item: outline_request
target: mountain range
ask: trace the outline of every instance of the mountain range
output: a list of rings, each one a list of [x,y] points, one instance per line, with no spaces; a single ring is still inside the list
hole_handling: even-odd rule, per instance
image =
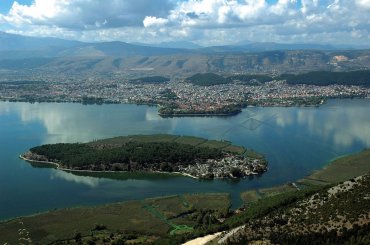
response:
[[[314,70],[337,70],[342,71],[360,69],[370,68],[370,50],[360,50],[353,47],[337,47],[330,45],[310,44],[255,43],[247,41],[233,45],[202,47],[190,42],[169,42],[157,44],[134,44],[116,41],[110,42],[84,42],[54,38],[29,37],[25,36],[0,32],[0,69],[4,72],[22,70],[22,72],[50,72],[54,74],[63,73],[77,74],[96,73],[118,73],[133,74],[181,76],[203,72],[228,73],[265,73],[302,72]]]

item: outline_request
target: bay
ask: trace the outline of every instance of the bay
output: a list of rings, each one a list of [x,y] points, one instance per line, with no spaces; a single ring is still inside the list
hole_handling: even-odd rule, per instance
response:
[[[234,208],[241,205],[240,192],[254,188],[268,187],[294,181],[305,176],[322,167],[332,159],[342,155],[356,152],[370,146],[370,100],[356,99],[352,100],[329,100],[327,104],[320,107],[294,107],[246,108],[239,115],[231,117],[210,117],[162,118],[158,116],[156,107],[142,106],[126,104],[98,105],[86,105],[70,103],[20,103],[0,102],[0,220],[60,208],[87,205],[93,205],[165,195],[207,192],[227,192],[231,194]],[[84,142],[96,139],[135,134],[156,134],[159,133],[197,136],[210,139],[225,140],[253,149],[264,154],[269,162],[268,171],[261,176],[238,180],[216,180],[208,181],[191,179],[187,177],[158,174],[124,174],[109,176],[80,176],[58,170],[47,168],[36,168],[18,158],[19,154],[36,145],[61,142]]]

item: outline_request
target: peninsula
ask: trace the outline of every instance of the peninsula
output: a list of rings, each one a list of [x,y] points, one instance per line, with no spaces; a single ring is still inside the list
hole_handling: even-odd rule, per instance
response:
[[[166,135],[134,135],[132,136],[125,136],[101,140],[85,143],[66,143],[50,144],[33,147],[27,152],[19,156],[26,161],[57,165],[58,169],[73,171],[102,171],[155,172],[176,173],[196,178],[208,179],[217,178],[242,178],[251,175],[259,174],[267,170],[267,161],[260,155],[243,147],[231,145],[229,141],[217,141],[188,136]]]

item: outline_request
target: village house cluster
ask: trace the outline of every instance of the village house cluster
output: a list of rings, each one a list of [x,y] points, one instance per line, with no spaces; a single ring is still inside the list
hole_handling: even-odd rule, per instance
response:
[[[260,174],[261,173],[267,170],[266,164],[264,160],[255,158],[250,158],[239,155],[228,154],[221,159],[209,159],[205,162],[201,162],[199,161],[192,165],[184,166],[179,166],[178,172],[192,176],[198,178],[237,178]]]

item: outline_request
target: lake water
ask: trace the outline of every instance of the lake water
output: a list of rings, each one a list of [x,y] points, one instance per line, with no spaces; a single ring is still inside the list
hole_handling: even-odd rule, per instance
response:
[[[45,103],[37,104],[0,102],[0,220],[22,215],[27,215],[57,208],[86,205],[91,205],[181,193],[218,192],[231,192],[234,207],[241,204],[239,193],[245,190],[282,184],[301,178],[322,167],[333,158],[358,151],[370,146],[370,100],[359,100],[331,100],[326,104],[318,108],[247,108],[238,116],[222,118],[218,117],[162,118],[158,116],[156,107],[129,105],[85,105],[69,103]],[[26,162],[19,159],[18,155],[34,146],[47,143],[68,142],[84,142],[102,138],[133,134],[155,134],[158,133],[189,135],[220,140],[229,140],[236,144],[251,148],[264,154],[269,162],[269,170],[261,176],[237,181],[224,180],[202,181],[180,176],[133,174],[120,175],[118,179],[102,177],[80,176],[49,168],[35,168]]]

